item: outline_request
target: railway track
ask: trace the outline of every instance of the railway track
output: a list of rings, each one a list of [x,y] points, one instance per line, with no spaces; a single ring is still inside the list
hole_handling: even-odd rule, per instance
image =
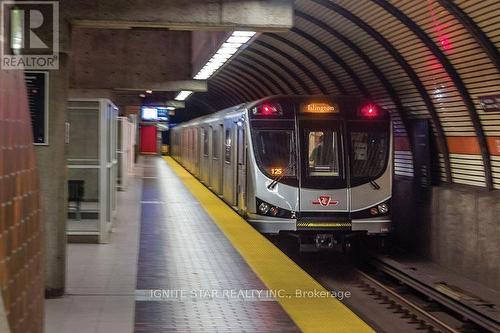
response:
[[[454,333],[463,332],[464,330],[441,319],[433,313],[440,308],[427,304],[424,306],[420,303],[414,302],[407,299],[408,292],[401,294],[397,290],[390,287],[362,271],[358,270],[361,280],[362,289],[382,304],[386,306],[387,310],[407,320],[408,325],[422,332],[431,332]]]
[[[378,332],[428,332],[433,333],[464,332],[468,333],[477,332],[500,332],[498,324],[485,319],[479,312],[472,316],[469,311],[459,308],[459,304],[451,304],[449,300],[426,291],[422,286],[416,286],[420,283],[409,276],[405,276],[386,263],[379,261],[373,261],[368,265],[359,265],[350,257],[338,252],[301,254],[285,247],[281,249],[328,290],[333,291],[350,291],[352,298],[340,300],[369,324]]]
[[[370,261],[370,265],[376,269],[376,271],[384,274],[389,277],[408,290],[426,300],[427,306],[434,311],[427,311],[421,312],[421,316],[430,322],[434,322],[433,327],[440,327],[440,322],[446,324],[441,326],[441,331],[456,332],[500,332],[499,313],[491,304],[488,304],[478,298],[468,297],[463,300],[452,294],[447,294],[438,288],[417,279],[406,273],[394,265],[391,265],[391,261],[378,258],[374,258]],[[461,322],[461,326],[457,328],[451,327],[437,317],[432,313],[439,313],[441,309],[451,314]],[[379,284],[381,288],[386,288],[388,293],[393,293],[392,289],[366,273],[359,271],[367,279],[371,279],[373,283]],[[418,313],[422,308],[412,306],[411,302],[407,305]],[[396,296],[401,298],[401,303],[407,300],[396,293]]]

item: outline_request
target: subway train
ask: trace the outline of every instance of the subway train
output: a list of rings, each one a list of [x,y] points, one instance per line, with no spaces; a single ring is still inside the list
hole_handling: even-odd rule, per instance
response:
[[[391,211],[393,152],[393,137],[391,119],[388,112],[374,103],[360,97],[346,96],[273,96],[236,106],[180,124],[171,129],[171,154],[178,162],[261,232],[265,234],[277,234],[288,233],[298,237],[301,244],[319,248],[330,248],[337,244],[344,244],[355,236],[387,236],[391,229]]]

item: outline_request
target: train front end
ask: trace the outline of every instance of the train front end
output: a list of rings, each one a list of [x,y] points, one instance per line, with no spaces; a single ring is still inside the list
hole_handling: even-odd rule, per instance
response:
[[[274,234],[289,231],[303,239],[309,239],[319,247],[329,247],[353,235],[386,235],[391,229],[392,157],[392,128],[389,114],[375,104],[360,98],[346,97],[274,97],[253,103],[247,107],[249,143],[247,183],[248,219],[261,232]]]

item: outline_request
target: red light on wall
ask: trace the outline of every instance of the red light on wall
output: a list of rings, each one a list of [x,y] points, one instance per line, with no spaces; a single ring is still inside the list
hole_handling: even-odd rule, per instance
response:
[[[439,4],[434,0],[428,0],[428,8],[432,22],[433,26],[432,28],[433,34],[437,44],[445,51],[450,51],[453,45],[452,44],[450,32],[450,25],[448,22],[448,17],[444,14],[442,14],[447,12],[440,10]]]
[[[446,50],[450,49],[450,47],[449,40],[447,38],[443,37],[440,38],[440,43],[442,47]]]
[[[380,112],[379,107],[373,104],[366,104],[368,105],[364,105],[360,110],[360,115],[363,117],[369,118],[373,118],[379,116]]]

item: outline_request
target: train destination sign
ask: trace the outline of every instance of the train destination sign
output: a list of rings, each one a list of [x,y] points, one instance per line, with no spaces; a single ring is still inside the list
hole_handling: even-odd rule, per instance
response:
[[[336,105],[331,104],[327,103],[310,103],[306,104],[303,104],[301,108],[301,112],[304,113],[338,113],[338,109]]]

